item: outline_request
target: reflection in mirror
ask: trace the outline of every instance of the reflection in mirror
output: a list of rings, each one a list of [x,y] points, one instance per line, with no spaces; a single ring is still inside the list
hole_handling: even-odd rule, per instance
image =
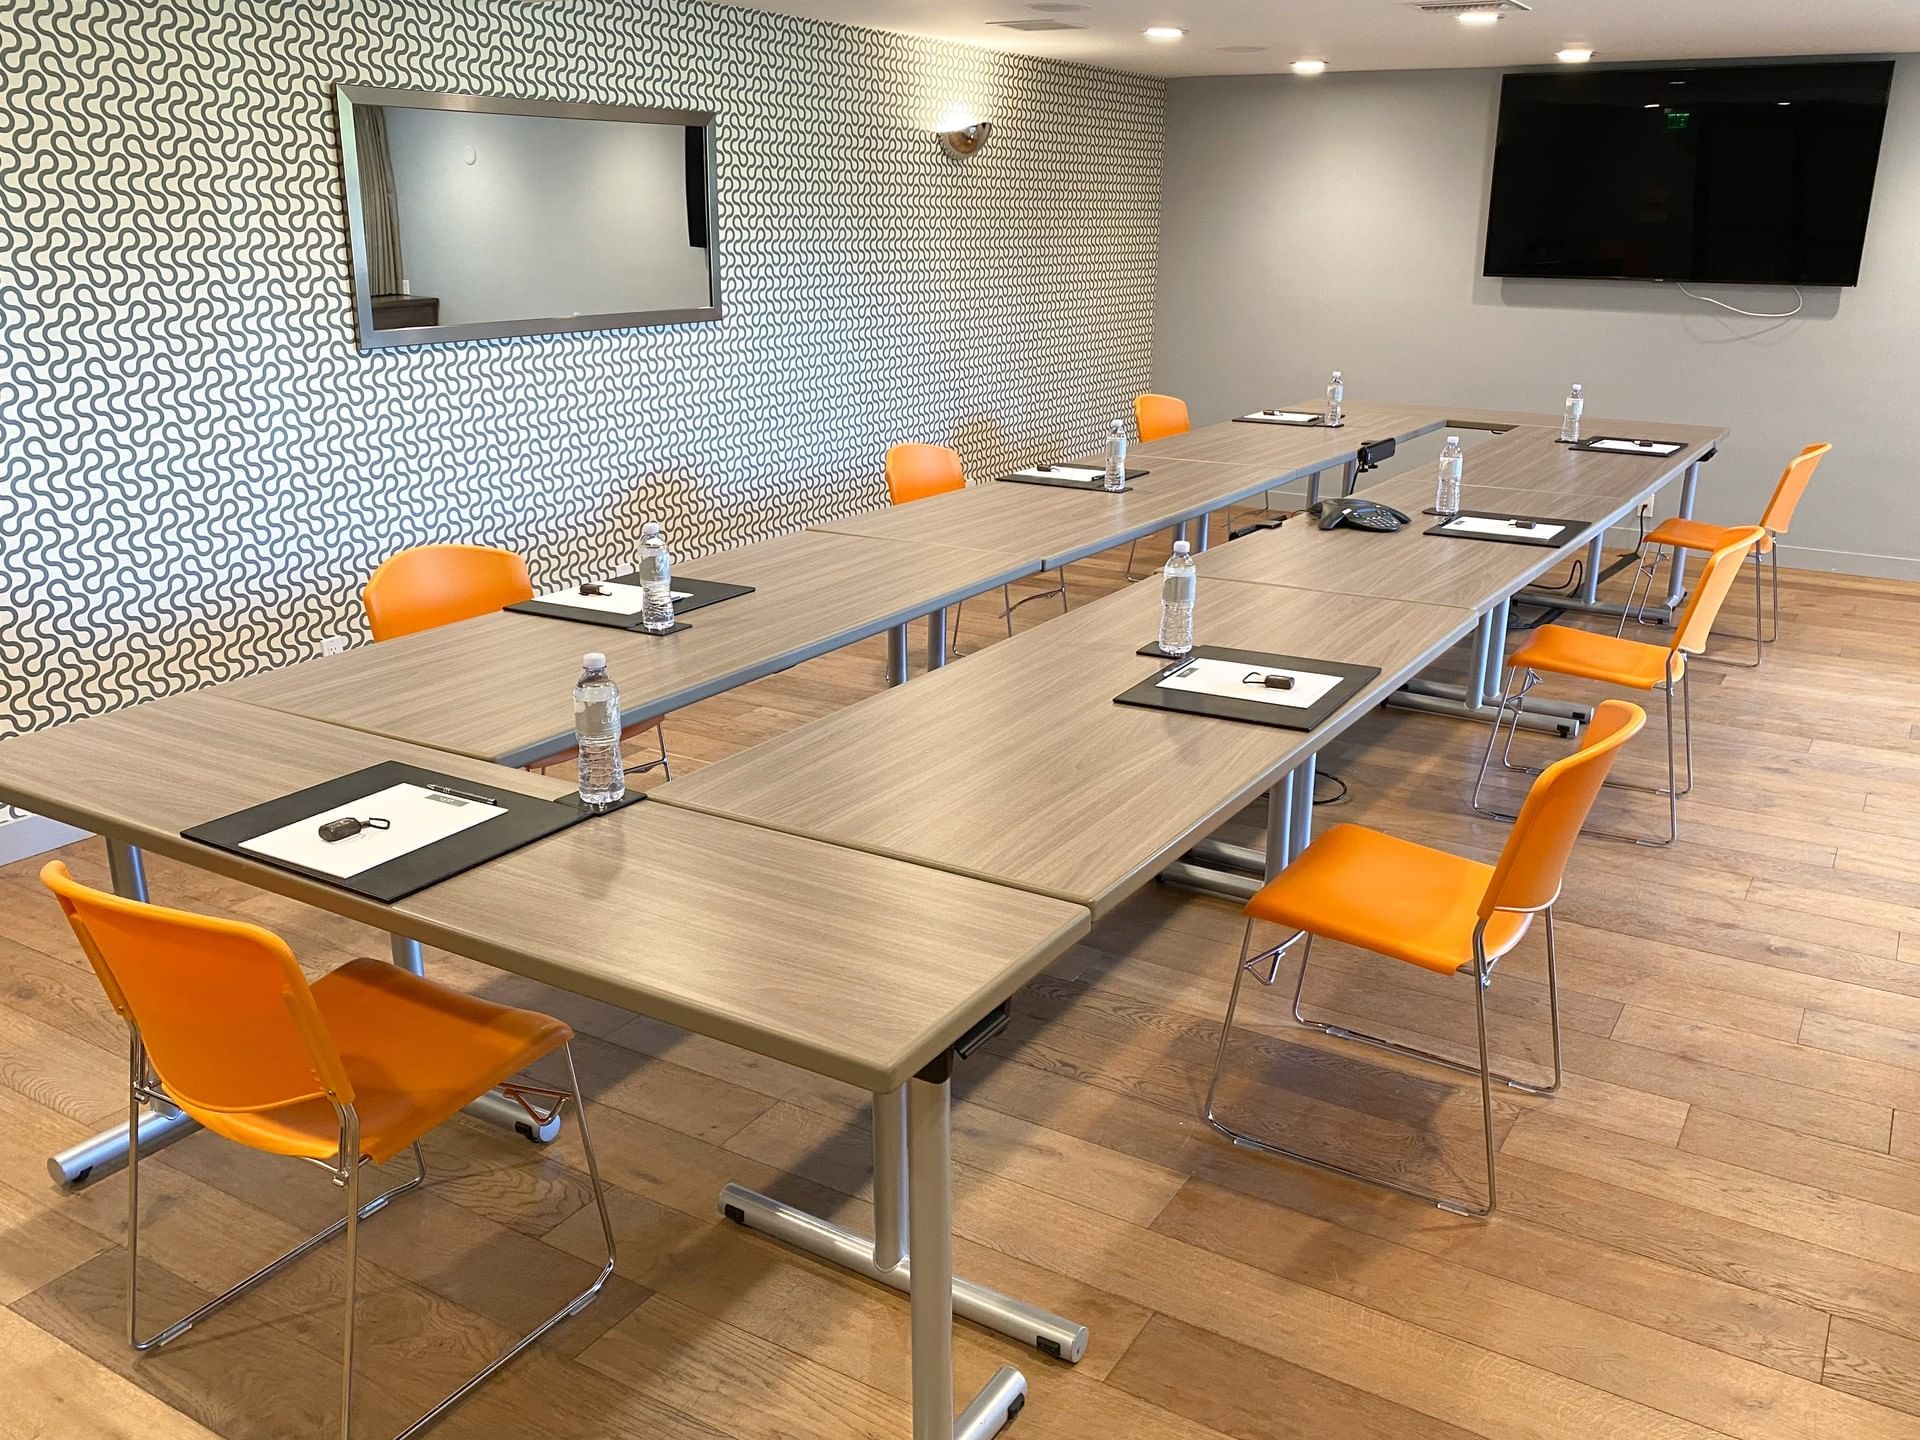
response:
[[[711,228],[710,116],[697,114],[342,89],[342,135],[348,174],[362,345],[373,346],[715,318],[718,312]]]

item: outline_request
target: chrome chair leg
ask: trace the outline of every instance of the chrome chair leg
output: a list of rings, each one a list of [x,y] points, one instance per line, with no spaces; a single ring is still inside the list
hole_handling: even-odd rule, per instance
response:
[[[1487,745],[1470,799],[1470,809],[1477,814],[1510,822],[1517,818],[1517,813],[1498,810],[1482,803],[1481,795],[1510,703],[1515,707],[1511,731],[1517,731],[1520,713],[1520,703],[1527,687],[1523,680],[1522,672],[1516,667],[1510,667],[1489,734]],[[1510,731],[1502,763],[1504,768],[1513,768],[1510,760],[1512,735]]]
[[[409,1440],[430,1426],[446,1412],[563,1321],[581,1312],[600,1292],[616,1266],[616,1244],[570,1043],[563,1048],[568,1077],[568,1094],[574,1103],[576,1118],[606,1247],[606,1255],[600,1271],[587,1287],[399,1433],[394,1440]]]
[[[1486,1026],[1484,989],[1491,979],[1491,968],[1485,960],[1481,927],[1474,936],[1475,965],[1468,973],[1474,977],[1484,1144],[1488,1184],[1486,1204],[1481,1205],[1410,1186],[1301,1152],[1237,1129],[1218,1117],[1216,1096],[1230,1046],[1233,1021],[1245,978],[1261,961],[1272,955],[1276,974],[1280,955],[1303,935],[1310,949],[1312,936],[1299,932],[1274,950],[1249,958],[1253,921],[1249,918],[1203,1110],[1206,1123],[1236,1146],[1288,1160],[1437,1206],[1443,1210],[1470,1218],[1490,1217],[1497,1202],[1494,1131],[1490,1065]],[[1263,985],[1273,983],[1256,975]],[[1471,1071],[1472,1067],[1449,1066]]]
[[[1480,1073],[1475,1066],[1437,1052],[1314,1019],[1303,1013],[1302,1003],[1311,946],[1309,936],[1309,947],[1303,953],[1292,1013],[1296,1024],[1334,1038],[1368,1046],[1470,1075]],[[1545,912],[1549,979],[1550,1022],[1553,1039],[1554,1063],[1552,1079],[1545,1082],[1529,1082],[1495,1071],[1491,1078],[1515,1090],[1534,1095],[1550,1095],[1559,1091],[1563,1078],[1561,1052],[1559,1007],[1551,913],[1550,909]]]
[[[643,774],[656,769],[660,769],[666,779],[671,779],[671,773],[669,755],[664,733],[664,721],[663,717],[654,723],[658,752],[658,758],[641,764],[623,767],[623,773],[627,775]]]
[[[230,1289],[168,1325],[149,1338],[141,1339],[138,1321],[138,1263],[140,1219],[138,1175],[139,1160],[138,1121],[141,1104],[148,1100],[164,1098],[158,1088],[146,1082],[144,1048],[136,1032],[131,1041],[131,1055],[136,1082],[130,1085],[128,1172],[128,1341],[134,1350],[143,1354],[160,1349],[204,1319],[349,1228],[347,1219],[339,1220],[265,1264]],[[356,1219],[368,1218],[396,1198],[423,1185],[426,1177],[424,1159],[418,1145],[412,1147],[416,1174],[356,1207]]]
[[[1616,638],[1623,637],[1629,618],[1640,624],[1645,625],[1645,605],[1647,597],[1651,595],[1658,568],[1662,547],[1656,547],[1651,553],[1643,551],[1638,555],[1628,594],[1622,608],[1621,619],[1616,631]],[[1647,585],[1642,593],[1642,581]]]
[[[340,1440],[351,1440],[357,1314],[356,1301],[359,1224],[397,1197],[424,1184],[426,1171],[419,1144],[412,1146],[416,1175],[362,1203],[359,1120],[352,1106],[337,1106],[340,1118],[340,1146],[336,1160],[322,1163],[346,1195],[343,1217],[263,1267],[237,1285],[143,1342],[139,1337],[137,1315],[139,1108],[145,1101],[162,1097],[156,1086],[147,1083],[145,1053],[138,1032],[130,1029],[130,1120],[135,1122],[129,1142],[128,1331],[131,1346],[141,1352],[159,1349],[199,1321],[340,1233],[345,1235],[345,1311],[343,1324],[341,1396],[338,1432]],[[600,1293],[615,1267],[617,1257],[615,1237],[570,1043],[563,1048],[569,1084],[561,1100],[572,1099],[606,1247],[604,1264],[587,1287],[398,1434],[394,1440],[410,1440],[561,1322],[581,1311]]]
[[[1778,639],[1780,620],[1780,583],[1778,559],[1779,544],[1777,538],[1768,548],[1768,566],[1770,577],[1772,629],[1766,638],[1766,643],[1771,644]]]

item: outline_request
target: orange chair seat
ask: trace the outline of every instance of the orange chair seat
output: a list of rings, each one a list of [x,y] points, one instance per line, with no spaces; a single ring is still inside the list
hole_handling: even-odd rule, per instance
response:
[[[1669,647],[1557,625],[1540,626],[1509,659],[1510,666],[1615,684],[1625,688],[1650,691],[1666,683]],[[1684,652],[1672,652],[1674,679],[1684,673]]]
[[[1491,866],[1356,825],[1341,824],[1325,832],[1247,904],[1247,912],[1258,919],[1353,945],[1443,974],[1474,965],[1472,940],[1480,906],[1494,872]],[[1489,960],[1506,954],[1526,934],[1532,915],[1498,910],[1489,920],[1485,940]]]
[[[572,1032],[563,1022],[543,1014],[494,1004],[422,979],[386,962],[364,958],[351,961],[313,983],[311,992],[355,1091],[354,1107],[360,1119],[362,1152],[378,1164],[391,1159],[486,1091],[568,1042]],[[339,1149],[339,1122],[331,1102],[318,1098],[262,1111],[238,1113],[183,1106],[210,1131],[270,1153],[332,1161]]]
[[[1746,531],[1746,526],[1725,526],[1678,517],[1673,517],[1663,521],[1645,537],[1645,544],[1705,552],[1712,552],[1733,541]],[[1771,550],[1773,542],[1770,532],[1756,546],[1757,552],[1764,553]]]

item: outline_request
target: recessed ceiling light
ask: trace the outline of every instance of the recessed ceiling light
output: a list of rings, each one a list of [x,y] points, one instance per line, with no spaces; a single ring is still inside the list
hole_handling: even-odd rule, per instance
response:
[[[1323,74],[1327,68],[1327,63],[1324,59],[1304,58],[1292,62],[1291,68],[1294,73],[1304,76],[1317,76]]]
[[[1457,13],[1456,18],[1461,25],[1476,27],[1489,27],[1498,23],[1503,16],[1496,10],[1470,10]]]
[[[1594,51],[1589,48],[1567,48],[1556,52],[1556,59],[1562,63],[1575,64],[1581,64],[1589,62],[1593,59]]]
[[[1791,106],[1792,101],[1782,101],[1776,102],[1778,106],[1784,107]]]
[[[1186,33],[1182,28],[1170,26],[1150,26],[1143,32],[1146,38],[1154,42],[1168,43],[1182,40]]]
[[[1649,102],[1642,107],[1646,109],[1654,110],[1663,108],[1659,102]]]

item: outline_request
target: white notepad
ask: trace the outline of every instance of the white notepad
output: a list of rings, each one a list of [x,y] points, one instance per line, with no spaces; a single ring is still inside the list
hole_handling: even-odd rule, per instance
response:
[[[1441,528],[1450,533],[1539,540],[1555,538],[1568,527],[1560,524],[1536,522],[1524,527],[1513,519],[1500,519],[1475,516],[1460,516],[1443,524]]]
[[[1291,424],[1309,424],[1324,417],[1308,412],[1279,411],[1260,411],[1241,417],[1243,420],[1276,422]]]
[[[241,843],[240,849],[344,880],[508,813],[507,808],[477,797],[453,794],[410,783],[400,783],[340,806],[333,807]],[[383,818],[390,822],[390,829],[365,829],[343,840],[323,841],[317,831],[325,822],[350,816],[360,820]]]
[[[643,587],[609,582],[592,582],[607,593],[603,595],[583,595],[578,585],[536,596],[537,601],[569,608],[623,616],[638,616],[643,608]],[[677,604],[692,597],[691,592],[672,591],[672,600]]]
[[[1044,468],[1036,466],[1016,473],[1021,478],[1048,480],[1059,480],[1078,483],[1104,483],[1105,473],[1103,468],[1063,465],[1054,465]]]
[[[1594,451],[1660,456],[1669,456],[1684,447],[1680,443],[1643,441],[1626,439],[1604,438],[1594,441],[1588,448]]]
[[[1186,665],[1157,681],[1156,688],[1181,691],[1300,709],[1311,708],[1338,685],[1342,677],[1203,657],[1194,659]],[[1288,675],[1295,681],[1291,689],[1274,689],[1259,683],[1247,683],[1247,676]]]

